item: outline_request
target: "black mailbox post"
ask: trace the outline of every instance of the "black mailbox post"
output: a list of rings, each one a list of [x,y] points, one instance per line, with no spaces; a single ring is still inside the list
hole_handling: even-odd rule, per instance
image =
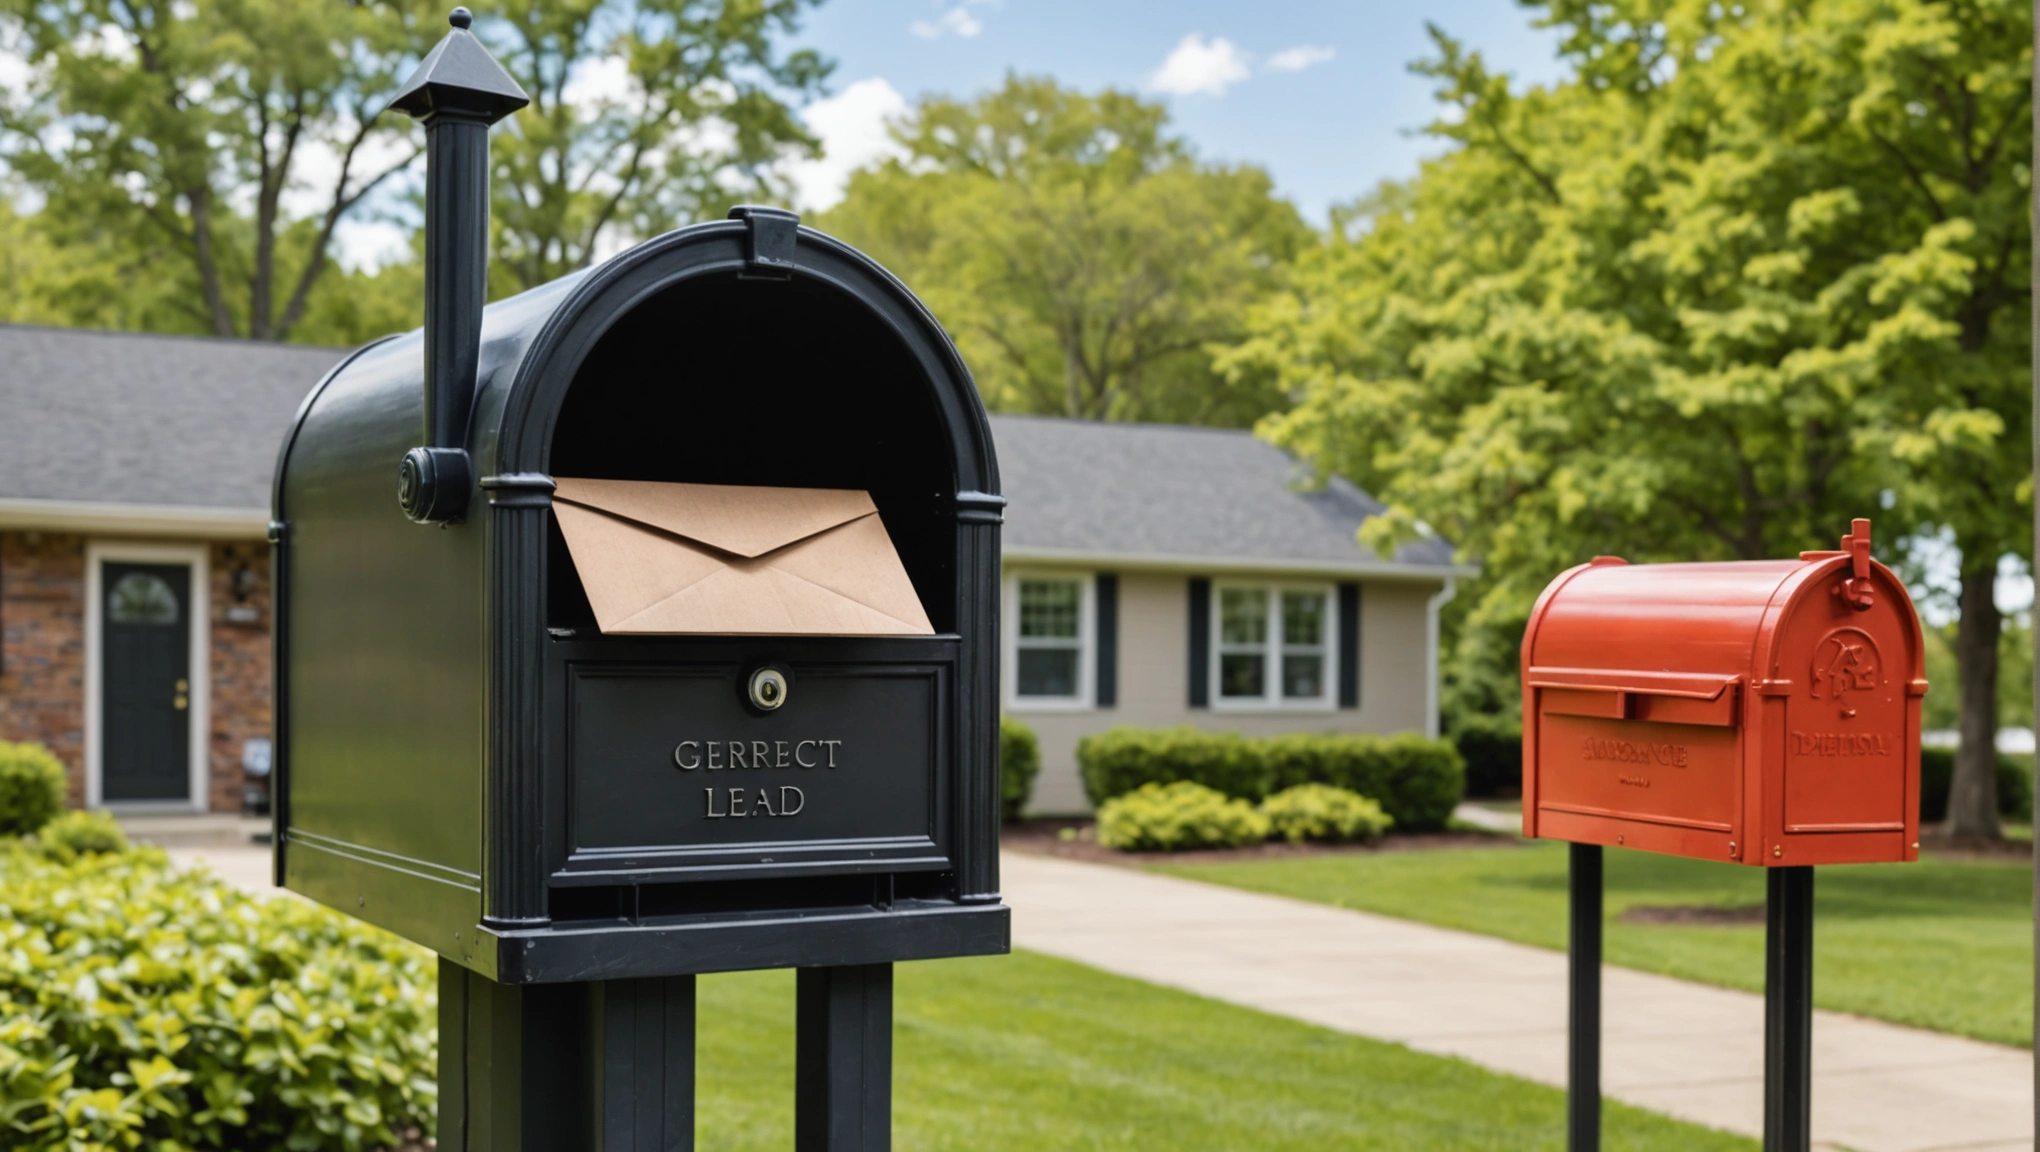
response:
[[[891,962],[1008,951],[1010,920],[998,897],[997,626],[1001,500],[988,426],[966,368],[936,322],[900,283],[860,253],[769,208],[683,229],[483,310],[488,125],[523,101],[455,12],[455,26],[396,103],[428,123],[427,325],[356,352],[308,397],[277,463],[272,532],[276,568],[276,876],[279,884],[432,948],[441,956],[441,1147],[448,1150],[691,1148],[694,975],[727,970],[798,967],[798,1147],[847,1151],[888,1148]],[[920,636],[605,632],[588,595],[604,564],[562,535],[566,479],[866,492],[926,619]]]

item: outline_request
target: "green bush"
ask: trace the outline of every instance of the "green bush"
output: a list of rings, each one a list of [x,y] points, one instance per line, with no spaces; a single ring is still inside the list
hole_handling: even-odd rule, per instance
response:
[[[1094,807],[1150,783],[1196,782],[1233,797],[1257,801],[1269,792],[1266,763],[1249,741],[1235,733],[1214,733],[1188,727],[1157,729],[1121,727],[1080,739],[1077,756],[1087,796]]]
[[[1376,802],[1349,790],[1325,784],[1307,783],[1294,786],[1272,795],[1261,803],[1261,812],[1269,818],[1272,834],[1282,836],[1294,845],[1309,841],[1342,842],[1371,842],[1379,838],[1394,822]]]
[[[0,847],[0,1050],[0,1146],[44,1152],[125,1149],[290,1149],[299,1152],[352,1152],[396,1145],[408,1129],[430,1130],[436,1103],[434,965],[429,952],[295,898],[252,899],[206,874],[174,871],[159,850],[84,855],[68,865],[48,858],[25,840]]]
[[[1482,797],[1503,797],[1520,795],[1522,779],[1522,728],[1520,722],[1510,717],[1481,713],[1464,714],[1453,721],[1448,736],[1466,764],[1466,795]]]
[[[63,863],[71,863],[81,856],[99,854],[115,854],[128,851],[131,845],[110,813],[74,811],[59,816],[42,827],[34,836],[35,845],[44,856]]]
[[[1945,821],[1952,784],[1955,750],[1950,748],[1922,748],[1921,755],[1920,817],[1923,824]],[[1997,785],[2000,816],[2025,822],[2031,820],[2033,811],[2032,766],[2030,758],[1999,754],[1997,761]]]
[[[1180,781],[1168,784],[1150,783],[1106,802],[1098,811],[1097,841],[1104,846],[1127,851],[1174,851],[1203,848],[1229,848],[1262,841],[1270,836],[1269,820],[1251,804],[1193,782]]]
[[[1389,736],[1358,734],[1293,734],[1255,741],[1266,764],[1271,792],[1310,782],[1330,784],[1375,799],[1402,832],[1443,830],[1465,792],[1464,762],[1449,743],[1406,733]]]
[[[1376,799],[1401,831],[1423,831],[1443,828],[1464,792],[1464,763],[1449,743],[1415,735],[1297,734],[1258,739],[1182,727],[1167,729],[1117,728],[1081,739],[1076,750],[1087,794],[1095,806],[1149,783],[1196,782],[1236,798],[1256,803],[1272,793],[1302,783],[1327,783]]]
[[[1008,821],[1020,819],[1041,766],[1038,740],[1031,728],[1021,722],[1002,716],[1000,722],[1000,762],[1002,814]]]
[[[38,744],[0,742],[0,836],[18,836],[35,832],[64,809],[66,798],[66,774],[63,764],[45,748]]]

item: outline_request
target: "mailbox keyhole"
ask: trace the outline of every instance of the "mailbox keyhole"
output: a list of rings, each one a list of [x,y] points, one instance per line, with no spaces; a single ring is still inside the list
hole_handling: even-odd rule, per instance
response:
[[[756,670],[749,679],[748,694],[751,704],[762,711],[773,711],[784,705],[788,692],[788,685],[784,674],[778,669],[767,667]]]

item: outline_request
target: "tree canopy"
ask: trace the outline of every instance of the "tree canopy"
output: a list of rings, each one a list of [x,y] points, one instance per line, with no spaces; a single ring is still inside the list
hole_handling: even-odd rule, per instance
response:
[[[1882,542],[1945,527],[1962,547],[1965,573],[1995,571],[1999,555],[2030,548],[2029,242],[2030,10],[2009,0],[1613,0],[1549,0],[1542,21],[1561,30],[1572,78],[1519,93],[1442,31],[1422,72],[1437,79],[1445,113],[1429,130],[1457,146],[1408,184],[1388,187],[1354,207],[1329,245],[1303,256],[1290,290],[1255,310],[1250,334],[1219,361],[1235,381],[1268,380],[1300,401],[1261,425],[1270,439],[1374,489],[1392,508],[1369,532],[1377,544],[1436,530],[1488,567],[1472,630],[1510,628],[1551,574],[1600,552],[1644,560],[1769,557],[1830,545],[1854,515],[1877,514]],[[1965,605],[1964,625],[1994,659],[1997,615]],[[1993,690],[1964,680],[1986,714]]]
[[[988,404],[995,408],[1082,418],[1245,424],[1282,403],[1271,388],[1236,388],[1211,371],[1209,347],[1241,336],[1246,307],[1279,285],[1289,262],[1314,236],[1260,168],[1199,163],[1168,129],[1163,108],[1115,90],[1089,96],[1038,78],[1009,77],[1003,88],[970,102],[928,97],[893,133],[906,155],[852,175],[844,201],[817,224],[872,253],[922,294],[958,342]]]

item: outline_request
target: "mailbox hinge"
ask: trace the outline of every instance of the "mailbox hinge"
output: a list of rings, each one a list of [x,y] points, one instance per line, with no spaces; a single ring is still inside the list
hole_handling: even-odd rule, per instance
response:
[[[492,507],[550,507],[552,495],[556,488],[554,479],[539,472],[501,474],[482,478],[478,484],[487,494]]]
[[[971,491],[956,493],[957,520],[964,523],[1003,523],[1002,511],[1007,502],[1003,497],[995,494]]]
[[[795,267],[793,256],[797,242],[799,214],[783,209],[754,205],[738,205],[729,211],[729,218],[743,221],[747,226],[746,269],[738,275],[743,279],[790,280]]]

